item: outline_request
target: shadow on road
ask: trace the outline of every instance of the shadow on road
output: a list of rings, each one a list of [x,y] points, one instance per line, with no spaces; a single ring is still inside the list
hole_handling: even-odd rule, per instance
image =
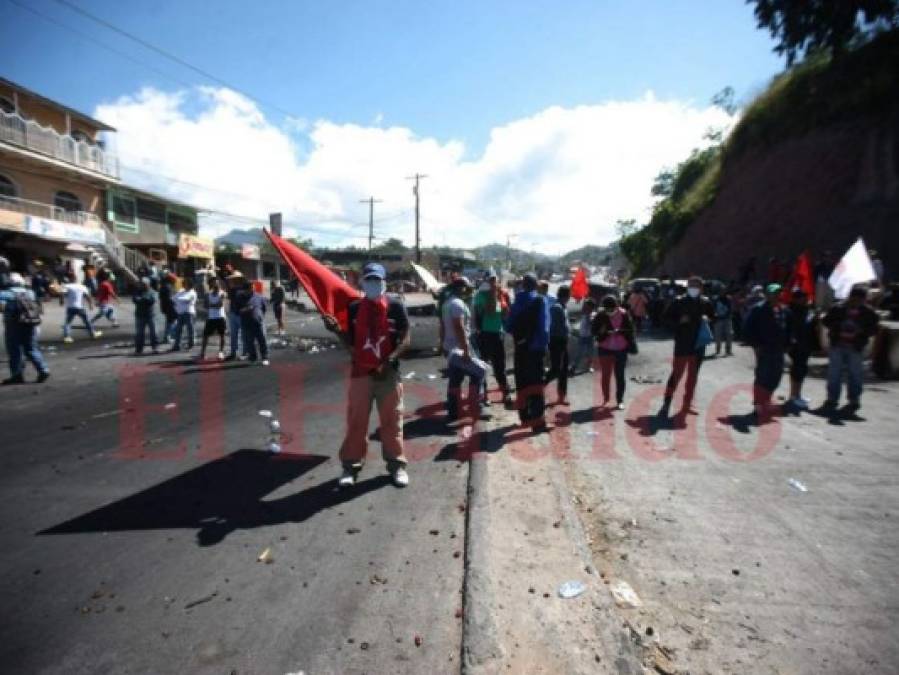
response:
[[[507,438],[506,435],[513,430],[520,429],[517,425],[512,424],[490,430],[473,433],[470,438],[460,440],[444,445],[434,457],[434,461],[452,461],[465,462],[469,461],[474,453],[479,452],[493,453],[502,449],[507,443],[514,439]],[[524,435],[530,436],[532,432],[528,431]]]
[[[390,484],[389,476],[383,475],[360,482],[353,489],[339,490],[334,479],[272,501],[263,501],[265,496],[325,462],[329,458],[318,455],[275,455],[257,450],[244,449],[181,474],[154,486],[38,533],[44,535],[136,530],[197,528],[197,544],[204,547],[217,544],[233,531],[292,522],[302,522],[324,510]]]
[[[686,415],[679,413],[673,416],[661,415],[646,415],[624,420],[631,427],[637,429],[640,435],[648,437],[656,435],[659,432],[665,430],[681,430],[686,428]]]

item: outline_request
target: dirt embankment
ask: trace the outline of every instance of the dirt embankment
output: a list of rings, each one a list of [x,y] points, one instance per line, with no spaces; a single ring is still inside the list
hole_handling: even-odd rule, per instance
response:
[[[753,149],[725,166],[718,195],[712,205],[702,212],[683,237],[667,254],[659,271],[681,277],[693,273],[725,279],[736,278],[740,267],[752,256],[757,257],[757,273],[764,274],[770,256],[791,259],[807,248],[815,255],[830,248],[838,258],[858,236],[862,236],[868,246],[878,250],[892,279],[899,277],[899,108],[887,115],[828,126],[766,148]]]

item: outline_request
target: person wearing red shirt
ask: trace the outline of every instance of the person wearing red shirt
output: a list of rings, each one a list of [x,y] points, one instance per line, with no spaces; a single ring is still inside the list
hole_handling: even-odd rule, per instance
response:
[[[91,323],[96,323],[99,318],[106,317],[113,327],[118,327],[119,325],[116,319],[115,310],[113,304],[113,300],[118,300],[117,294],[111,280],[111,274],[106,270],[102,270],[98,276],[100,282],[98,288],[97,293],[98,311],[91,321]]]

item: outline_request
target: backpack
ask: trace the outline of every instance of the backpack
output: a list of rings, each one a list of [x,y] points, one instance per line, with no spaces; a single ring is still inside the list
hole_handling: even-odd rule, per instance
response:
[[[15,319],[19,325],[28,326],[35,326],[40,325],[42,309],[40,303],[28,296],[28,293],[16,293],[16,300]]]

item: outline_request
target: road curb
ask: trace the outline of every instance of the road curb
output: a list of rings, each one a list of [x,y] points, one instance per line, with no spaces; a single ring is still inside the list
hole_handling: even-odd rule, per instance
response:
[[[461,673],[471,675],[482,672],[492,662],[503,657],[504,652],[499,641],[497,628],[491,609],[494,591],[488,570],[488,541],[490,526],[490,511],[488,491],[488,468],[489,456],[482,452],[476,452],[469,463],[466,522],[465,569],[463,585],[463,621],[461,655]]]

